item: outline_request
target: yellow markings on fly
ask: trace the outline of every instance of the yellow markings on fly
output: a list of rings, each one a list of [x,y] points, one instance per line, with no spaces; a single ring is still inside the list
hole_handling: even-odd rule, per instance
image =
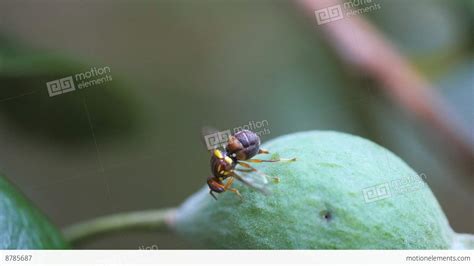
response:
[[[213,155],[219,159],[221,160],[223,159],[226,163],[231,165],[233,164],[233,160],[228,156],[223,157],[225,156],[223,154],[220,150],[216,149],[213,151]],[[223,166],[222,164],[218,164],[217,169],[217,171],[220,175],[227,176],[231,174],[231,172],[223,170],[222,168]]]
[[[222,171],[219,173],[223,176],[227,176],[230,175],[230,172],[226,171]]]
[[[228,164],[232,164],[233,162],[231,158],[227,156],[224,158],[225,160]]]
[[[221,151],[217,149],[215,150],[214,151],[214,156],[220,159],[223,159],[224,157]]]

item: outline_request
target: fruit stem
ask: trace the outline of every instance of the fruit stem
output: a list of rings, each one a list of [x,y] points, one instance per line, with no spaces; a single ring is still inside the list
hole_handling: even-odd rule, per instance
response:
[[[169,230],[176,210],[175,208],[169,208],[167,209],[161,209],[140,211],[123,213],[119,213],[101,217],[71,225],[67,227],[63,230],[63,234],[68,242],[75,245],[85,240],[105,234],[118,231],[131,230]]]

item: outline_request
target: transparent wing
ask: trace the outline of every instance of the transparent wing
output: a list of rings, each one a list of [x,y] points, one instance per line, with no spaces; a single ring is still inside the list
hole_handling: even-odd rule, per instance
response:
[[[234,172],[236,176],[237,179],[246,185],[261,192],[262,193],[266,194],[270,194],[270,191],[268,186],[270,183],[269,179],[272,178],[258,171],[256,171],[245,167],[237,166]]]
[[[219,129],[209,126],[203,126],[201,129],[201,135],[203,138],[207,135],[213,134],[219,132]]]

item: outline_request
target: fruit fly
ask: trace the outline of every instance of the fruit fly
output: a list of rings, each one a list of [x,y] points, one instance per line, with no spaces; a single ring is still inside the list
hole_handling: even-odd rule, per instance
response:
[[[287,161],[295,161],[297,158],[287,159],[276,159],[272,160],[252,159],[256,154],[268,154],[268,151],[260,148],[260,139],[257,134],[249,130],[242,130],[229,137],[227,144],[222,148],[217,148],[212,150],[210,160],[212,176],[208,177],[207,182],[210,189],[210,195],[217,200],[217,198],[214,193],[221,193],[227,191],[231,191],[241,198],[243,198],[237,189],[231,187],[235,178],[246,185],[265,193],[267,192],[264,187],[257,185],[255,180],[253,181],[247,179],[241,174],[254,172],[262,178],[264,184],[268,183],[268,177],[278,181],[278,177],[269,177],[252,166],[248,163],[280,162]],[[240,165],[242,168],[235,168]]]

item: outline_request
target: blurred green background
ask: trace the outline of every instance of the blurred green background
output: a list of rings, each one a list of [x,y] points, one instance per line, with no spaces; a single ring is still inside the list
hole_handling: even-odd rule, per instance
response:
[[[309,18],[291,1],[250,0],[106,1],[19,1],[1,0],[0,5],[0,148],[0,169],[60,227],[98,216],[117,212],[175,206],[204,184],[209,173],[209,155],[202,142],[201,127],[206,126],[227,129],[267,119],[271,133],[262,137],[263,141],[292,132],[317,129],[342,131],[366,137],[394,151],[418,172],[423,173],[456,231],[474,233],[474,200],[473,173],[460,170],[443,150],[450,144],[437,141],[436,134],[390,100],[364,75],[344,65],[324,37],[314,18]],[[474,139],[474,56],[473,34],[474,5],[471,0],[374,1],[382,8],[366,15],[429,80],[437,86],[469,128],[470,137]],[[160,249],[194,248],[170,233],[130,232],[106,237],[81,248],[121,248],[134,249],[155,245]],[[109,65],[113,81],[54,97],[48,97],[46,82]]]

